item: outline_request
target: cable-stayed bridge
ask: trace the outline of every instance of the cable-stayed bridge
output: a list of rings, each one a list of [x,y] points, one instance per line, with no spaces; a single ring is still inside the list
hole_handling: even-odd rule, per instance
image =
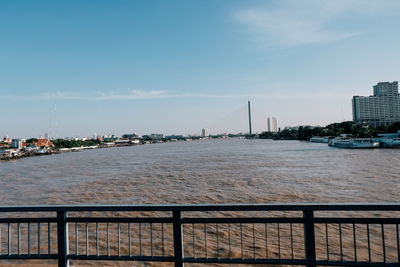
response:
[[[211,133],[249,133],[248,108],[247,103],[244,104],[237,107],[227,114],[223,115],[219,118],[209,124],[208,127]],[[266,121],[268,116],[272,117],[275,114],[266,114],[252,104],[251,109],[252,125],[252,129],[253,133],[260,133],[267,130],[267,125]]]

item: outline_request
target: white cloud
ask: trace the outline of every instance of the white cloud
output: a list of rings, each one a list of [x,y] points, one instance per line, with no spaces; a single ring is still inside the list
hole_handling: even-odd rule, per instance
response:
[[[124,100],[147,99],[171,98],[228,98],[236,96],[224,95],[208,94],[186,93],[174,93],[166,91],[160,90],[147,91],[137,90],[129,90],[128,92],[122,93],[116,93],[112,92],[108,93],[100,93],[100,95],[89,98],[92,100]]]
[[[315,0],[308,0],[296,1],[289,0],[276,2],[276,5],[269,8],[248,8],[240,10],[234,14],[235,20],[244,25],[256,36],[258,41],[265,43],[269,45],[275,44],[292,46],[315,43],[332,42],[346,39],[358,34],[358,31],[336,28],[332,24],[338,20],[341,16],[348,14],[355,14],[361,16],[375,16],[395,14],[399,12],[400,8],[400,1],[346,0],[325,1]]]
[[[150,92],[139,90],[130,90],[126,93],[119,94],[111,93],[100,93],[100,95],[92,98],[94,100],[123,100],[142,99],[150,99],[157,98],[168,97],[168,96],[165,91],[148,91]]]
[[[77,100],[104,101],[117,101],[132,100],[149,99],[172,98],[230,98],[239,97],[239,95],[225,95],[209,94],[187,93],[175,93],[162,90],[142,91],[144,90],[126,90],[117,92],[113,91],[105,92],[99,92],[90,94],[79,94],[68,92],[59,92],[51,93],[47,92],[41,95],[38,99],[54,99]]]
[[[117,101],[138,100],[149,99],[193,98],[219,98],[256,99],[273,99],[277,100],[288,99],[307,99],[326,98],[328,97],[333,98],[337,96],[335,94],[325,93],[285,93],[287,88],[277,88],[278,90],[274,92],[262,93],[249,92],[244,94],[232,94],[228,95],[212,94],[182,93],[173,93],[166,91],[153,91],[131,90],[124,93],[107,92],[100,92],[96,94],[89,95],[79,94],[80,95],[67,92],[45,93],[37,99],[47,99],[52,100],[52,99],[75,100],[98,101]]]
[[[305,18],[301,18],[288,14],[284,14],[280,12],[272,12],[264,10],[252,9],[246,9],[237,14],[237,19],[246,25],[263,40],[269,42],[275,42],[288,45],[298,45],[311,43],[328,42],[345,39],[355,34],[355,33],[335,31],[324,28],[324,23],[320,20]]]
[[[82,96],[77,95],[69,92],[61,92],[49,93],[47,92],[42,95],[42,98],[47,99],[82,99]]]

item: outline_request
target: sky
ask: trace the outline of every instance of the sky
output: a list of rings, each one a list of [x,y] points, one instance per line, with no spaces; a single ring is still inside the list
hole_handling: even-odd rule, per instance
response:
[[[84,136],[131,133],[200,134],[202,128],[208,128],[211,134],[247,131],[247,101],[251,100],[254,131],[266,131],[266,116],[278,117],[279,127],[302,125],[322,125],[352,119],[351,102],[352,95],[371,95],[373,85],[381,81],[400,80],[400,1],[394,0],[324,0],[265,0],[261,1],[211,0],[89,1],[1,0],[0,8],[0,136],[8,135],[21,138],[38,137],[49,131],[51,137]]]

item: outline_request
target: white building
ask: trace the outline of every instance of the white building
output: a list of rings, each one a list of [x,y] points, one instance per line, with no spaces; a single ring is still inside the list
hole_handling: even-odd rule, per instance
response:
[[[374,86],[373,87],[373,96],[354,96],[352,100],[353,116],[353,121],[357,123],[367,123],[374,126],[381,125],[390,125],[395,122],[400,121],[400,98],[398,90],[398,81],[391,82],[381,82]]]
[[[209,136],[209,132],[208,128],[203,128],[202,131],[202,137],[208,137]]]
[[[274,117],[268,117],[267,120],[267,131],[270,132],[278,132],[278,122],[276,118]]]

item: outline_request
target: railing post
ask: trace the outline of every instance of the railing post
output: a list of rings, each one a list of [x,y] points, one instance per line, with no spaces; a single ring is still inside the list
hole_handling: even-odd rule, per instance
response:
[[[305,265],[308,267],[316,267],[316,261],[315,240],[314,219],[314,215],[312,210],[305,210],[303,211],[304,221],[304,240],[306,259],[307,264]]]
[[[68,232],[66,220],[67,214],[67,212],[63,211],[57,211],[57,229],[58,251],[58,266],[61,267],[67,267],[69,266],[69,262],[67,257],[68,253]]]
[[[181,211],[173,211],[173,227],[174,247],[174,255],[175,267],[182,267],[184,266],[183,261],[183,245],[182,234],[181,215]]]

